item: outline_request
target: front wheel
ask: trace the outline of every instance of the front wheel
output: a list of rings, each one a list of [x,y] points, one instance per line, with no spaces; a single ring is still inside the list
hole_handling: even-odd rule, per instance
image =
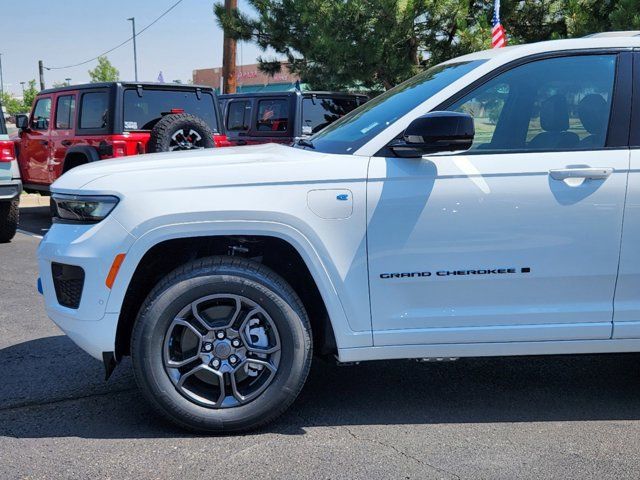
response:
[[[267,268],[257,263],[240,258],[212,257],[192,262],[171,273],[150,293],[137,318],[132,335],[131,352],[136,380],[144,395],[159,412],[175,423],[188,429],[212,432],[235,432],[256,428],[273,420],[287,409],[295,399],[303,386],[310,368],[312,352],[311,330],[305,310],[298,296],[284,280]]]
[[[19,199],[17,198],[7,202],[0,202],[0,243],[5,243],[10,241],[14,237],[17,230],[19,215]]]

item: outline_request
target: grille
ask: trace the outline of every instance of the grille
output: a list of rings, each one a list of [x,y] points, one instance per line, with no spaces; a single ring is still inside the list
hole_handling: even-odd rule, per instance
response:
[[[85,276],[85,272],[81,267],[57,263],[52,263],[52,271],[54,286],[58,303],[63,306],[74,309],[78,309],[82,294]]]

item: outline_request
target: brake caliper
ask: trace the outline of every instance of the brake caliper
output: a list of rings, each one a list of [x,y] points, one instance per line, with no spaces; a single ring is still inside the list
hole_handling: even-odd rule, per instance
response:
[[[252,318],[247,324],[245,328],[245,336],[250,342],[252,346],[262,348],[268,347],[269,343],[267,334],[259,319],[257,318]],[[257,377],[265,367],[262,365],[247,362],[244,367],[245,372],[248,376]],[[256,353],[255,356],[261,359],[266,359],[268,355]]]

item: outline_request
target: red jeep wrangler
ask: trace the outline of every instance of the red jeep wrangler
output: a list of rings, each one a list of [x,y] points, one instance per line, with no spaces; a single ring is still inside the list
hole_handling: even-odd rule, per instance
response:
[[[110,82],[80,85],[44,90],[36,97],[30,116],[16,115],[16,124],[20,130],[15,142],[23,184],[26,191],[48,192],[50,184],[69,169],[90,162],[117,157],[155,152],[226,146],[228,142],[222,132],[218,102],[214,91],[211,87],[171,84]]]

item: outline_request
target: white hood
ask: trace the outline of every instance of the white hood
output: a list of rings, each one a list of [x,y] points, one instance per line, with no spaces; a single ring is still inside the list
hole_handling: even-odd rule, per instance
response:
[[[126,192],[130,190],[150,190],[184,188],[194,188],[217,185],[250,184],[312,180],[318,180],[325,176],[310,165],[321,165],[324,154],[276,144],[202,150],[187,152],[173,152],[141,155],[116,159],[110,159],[81,166],[66,173],[52,185],[52,191],[61,193],[106,191],[115,192]]]

